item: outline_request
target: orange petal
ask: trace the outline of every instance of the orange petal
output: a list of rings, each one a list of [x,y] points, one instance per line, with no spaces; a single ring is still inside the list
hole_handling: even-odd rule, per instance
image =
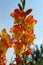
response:
[[[31,13],[32,11],[32,9],[28,9],[25,13],[27,15]]]
[[[16,57],[15,60],[17,63],[18,64],[20,64],[22,62],[21,57]]]
[[[32,53],[32,49],[28,49],[30,50],[26,50],[23,54],[28,55]]]

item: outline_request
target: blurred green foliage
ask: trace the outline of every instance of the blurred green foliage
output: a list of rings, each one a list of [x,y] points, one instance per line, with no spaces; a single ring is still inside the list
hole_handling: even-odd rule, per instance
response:
[[[37,44],[33,49],[33,51],[30,57],[30,60],[28,65],[43,65],[43,43],[42,45],[41,43],[40,48],[38,48]]]

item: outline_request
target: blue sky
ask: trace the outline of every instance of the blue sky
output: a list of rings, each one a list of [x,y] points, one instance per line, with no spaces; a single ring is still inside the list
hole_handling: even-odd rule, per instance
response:
[[[32,13],[31,13],[38,22],[37,23],[35,26],[35,27],[36,41],[35,39],[34,44],[37,44],[39,46],[42,42],[43,44],[43,0],[26,0],[26,4],[25,9],[26,10],[30,8],[34,9],[33,10]],[[18,8],[17,4],[20,3],[20,0],[0,0],[0,31],[4,28],[6,28],[8,33],[10,34],[9,31],[13,24],[13,20],[10,16],[10,14],[14,9]]]

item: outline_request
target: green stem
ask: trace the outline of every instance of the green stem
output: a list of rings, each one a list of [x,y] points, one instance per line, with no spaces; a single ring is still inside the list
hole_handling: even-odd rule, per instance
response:
[[[27,57],[26,55],[22,55],[23,59],[22,65],[26,65]]]
[[[20,10],[24,10],[25,6],[25,0],[20,0],[22,5],[18,4]]]

